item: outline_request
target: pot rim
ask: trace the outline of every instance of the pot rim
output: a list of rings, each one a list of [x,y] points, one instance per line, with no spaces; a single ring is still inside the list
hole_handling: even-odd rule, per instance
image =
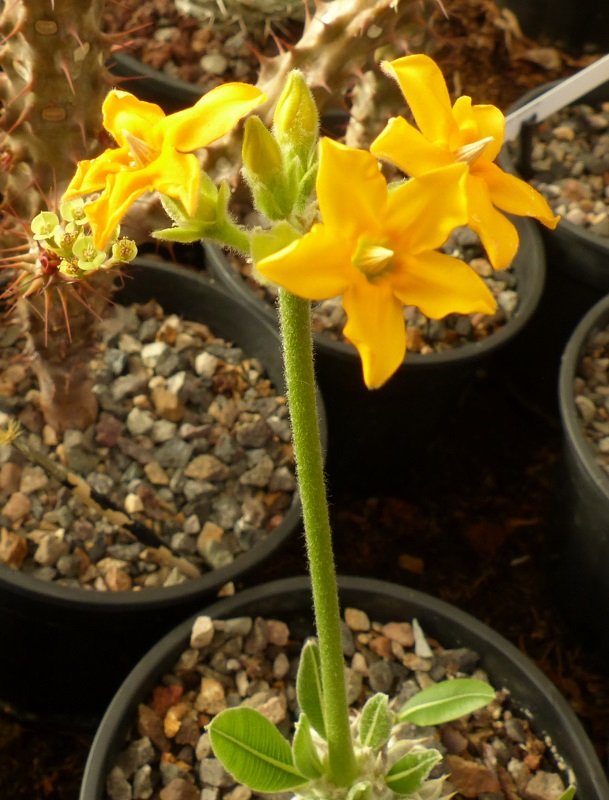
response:
[[[500,348],[523,329],[534,314],[542,295],[546,271],[545,252],[540,233],[532,220],[506,214],[518,229],[520,246],[513,263],[513,269],[520,280],[527,283],[526,294],[521,295],[519,305],[514,316],[492,334],[476,342],[470,342],[443,351],[426,354],[408,352],[401,367],[420,370],[435,369],[440,365],[479,359],[482,355]],[[243,279],[231,265],[225,263],[226,257],[219,246],[204,242],[204,248],[213,272],[219,276],[217,280],[233,293],[245,298],[272,325],[277,325],[276,317],[269,303],[256,296]],[[360,362],[356,347],[347,342],[334,340],[330,336],[314,333],[313,337],[316,350],[348,363]],[[530,269],[530,264],[537,268]]]
[[[361,606],[366,610],[365,595],[380,596],[411,608],[403,614],[412,617],[425,614],[426,618],[421,624],[434,635],[434,626],[442,623],[449,628],[443,644],[459,643],[465,631],[466,645],[478,651],[483,667],[489,659],[511,671],[514,689],[523,688],[523,680],[535,697],[540,696],[545,707],[555,716],[556,732],[551,732],[553,741],[568,733],[572,751],[569,757],[587,769],[586,775],[578,775],[596,794],[581,795],[582,800],[604,800],[609,794],[609,783],[585,731],[572,709],[556,687],[532,661],[501,635],[464,611],[426,593],[382,580],[349,576],[338,576],[340,598],[357,603],[362,598]],[[253,587],[213,603],[183,622],[159,640],[130,672],[116,693],[97,730],[84,771],[80,800],[99,800],[98,788],[104,785],[113,743],[125,733],[137,705],[152,687],[162,671],[173,664],[180,651],[188,646],[190,630],[195,619],[201,614],[226,618],[237,610],[248,609],[262,597],[293,597],[296,593],[311,592],[307,575],[280,579]],[[490,679],[498,689],[505,678],[495,679],[491,671]]]
[[[559,408],[564,434],[575,452],[578,460],[597,489],[609,503],[609,480],[607,475],[596,461],[594,448],[585,436],[574,400],[573,384],[584,346],[591,335],[609,325],[609,294],[595,304],[580,321],[570,336],[562,356],[559,377]]]
[[[82,588],[61,586],[51,582],[46,582],[4,565],[0,569],[0,586],[4,585],[17,595],[39,597],[41,602],[55,606],[88,609],[101,609],[109,613],[119,613],[128,605],[130,609],[152,611],[170,606],[188,599],[208,596],[228,582],[248,573],[280,547],[297,530],[301,517],[301,505],[298,491],[295,491],[292,502],[280,524],[255,546],[239,555],[228,565],[205,572],[199,577],[171,587],[151,587],[138,591],[116,592],[100,592]],[[271,341],[276,340],[279,353],[280,344],[277,331],[256,313],[254,309],[243,309],[241,301],[203,275],[182,266],[164,263],[153,258],[139,257],[133,262],[133,266],[155,271],[159,275],[169,278],[179,277],[190,281],[211,295],[235,305],[241,315],[250,315],[252,323]],[[325,445],[327,437],[323,401],[318,393],[322,440]],[[280,376],[275,374],[272,379],[275,384]]]

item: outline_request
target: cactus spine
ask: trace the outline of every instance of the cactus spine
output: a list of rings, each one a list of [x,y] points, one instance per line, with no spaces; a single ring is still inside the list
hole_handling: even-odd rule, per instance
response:
[[[0,181],[3,245],[22,255],[8,259],[8,266],[17,271],[19,288],[29,284],[28,299],[18,299],[20,316],[29,334],[33,367],[39,380],[41,407],[48,423],[60,431],[68,427],[86,427],[94,418],[97,406],[86,371],[92,348],[94,321],[90,309],[97,311],[103,304],[102,292],[89,281],[87,287],[67,283],[54,269],[37,243],[29,237],[29,222],[43,208],[55,205],[74,171],[76,161],[91,156],[100,149],[101,103],[110,83],[104,64],[108,43],[100,29],[103,0],[6,0],[0,19],[0,33],[3,37],[0,49],[0,99],[3,103],[1,156],[3,169]]]

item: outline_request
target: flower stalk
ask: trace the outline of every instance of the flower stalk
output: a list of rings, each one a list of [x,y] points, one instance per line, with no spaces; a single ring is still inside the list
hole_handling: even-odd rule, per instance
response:
[[[328,749],[328,775],[336,786],[349,786],[357,771],[349,724],[340,623],[339,602],[321,449],[315,384],[309,302],[281,289],[279,295],[280,322],[288,400],[304,527],[317,633],[319,642],[324,703],[324,712]]]

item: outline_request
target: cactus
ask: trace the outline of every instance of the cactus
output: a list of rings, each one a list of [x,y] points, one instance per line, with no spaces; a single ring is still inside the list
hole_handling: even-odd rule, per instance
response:
[[[6,0],[0,19],[0,68],[0,99],[3,105],[0,191],[2,220],[0,236],[5,253],[4,265],[17,276],[12,286],[20,317],[28,333],[33,367],[39,380],[41,408],[48,423],[60,431],[68,427],[86,427],[94,418],[97,409],[87,369],[93,343],[96,317],[104,306],[110,278],[104,271],[81,283],[72,283],[58,272],[56,259],[30,236],[30,221],[43,208],[55,206],[74,171],[76,161],[94,155],[100,147],[102,101],[110,83],[104,64],[109,42],[100,30],[103,0]]]

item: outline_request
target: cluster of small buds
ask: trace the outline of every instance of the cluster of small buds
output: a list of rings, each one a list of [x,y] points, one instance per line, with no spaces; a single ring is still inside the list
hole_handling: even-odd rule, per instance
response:
[[[108,269],[118,265],[131,262],[137,255],[137,248],[134,241],[124,237],[120,238],[118,229],[108,252],[97,248],[90,234],[83,201],[79,198],[63,202],[60,208],[61,221],[56,213],[44,210],[34,218],[31,224],[33,239],[37,241],[40,249],[38,258],[41,270],[46,276],[58,272],[70,280],[77,280],[90,273],[99,269]]]

